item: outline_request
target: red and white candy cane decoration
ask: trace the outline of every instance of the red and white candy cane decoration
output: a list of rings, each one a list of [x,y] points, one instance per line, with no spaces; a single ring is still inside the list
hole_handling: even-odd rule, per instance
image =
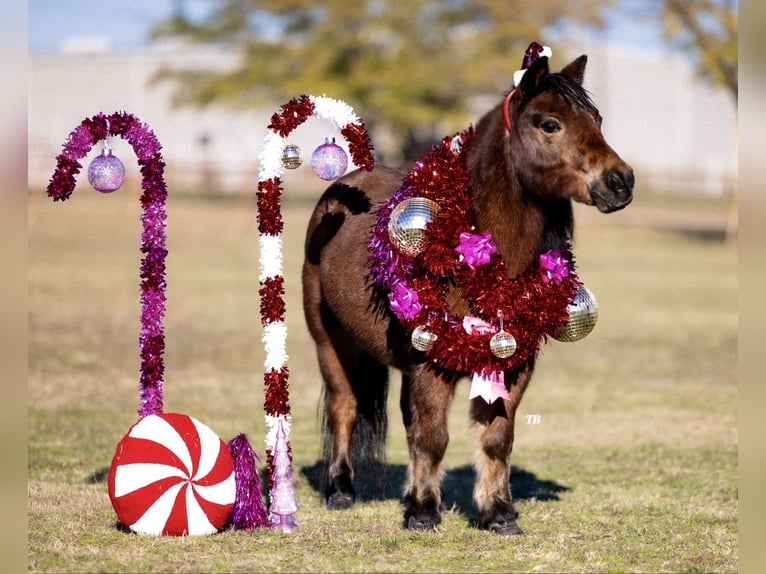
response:
[[[264,407],[267,427],[266,450],[269,484],[273,482],[273,457],[279,420],[289,441],[291,415],[289,401],[287,360],[283,265],[281,234],[284,228],[281,210],[282,177],[284,170],[281,158],[289,134],[313,115],[331,123],[347,140],[353,164],[369,171],[374,167],[373,149],[363,121],[355,115],[352,108],[343,102],[322,96],[302,95],[283,104],[280,112],[274,114],[268,127],[270,131],[264,140],[261,153],[257,200],[259,228],[261,321],[264,328],[263,341],[265,352],[265,394]]]

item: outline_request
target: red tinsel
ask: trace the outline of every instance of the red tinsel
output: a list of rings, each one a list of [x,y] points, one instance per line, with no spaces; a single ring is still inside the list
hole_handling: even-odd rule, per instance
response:
[[[350,123],[341,129],[341,133],[347,141],[354,164],[368,171],[372,170],[374,163],[373,147],[371,143],[367,130],[363,121],[359,118],[358,122]]]
[[[283,229],[283,221],[281,211],[281,204],[280,197],[282,192],[281,181],[278,177],[258,182],[257,202],[258,216],[258,225],[259,233],[270,235],[279,235]]]
[[[282,321],[285,315],[284,286],[284,277],[278,275],[277,277],[267,278],[262,282],[259,291],[261,303],[260,307],[261,321],[263,325],[278,321]]]
[[[289,398],[289,394],[287,382],[289,377],[289,369],[285,366],[278,370],[270,370],[264,374],[265,395],[264,406],[264,410],[268,415],[276,417],[282,415],[289,415],[290,411]]]
[[[302,95],[298,98],[293,98],[281,106],[281,113],[276,113],[272,115],[268,128],[285,138],[288,135],[298,126],[305,122],[307,118],[311,116],[314,110],[314,105],[308,95]]]

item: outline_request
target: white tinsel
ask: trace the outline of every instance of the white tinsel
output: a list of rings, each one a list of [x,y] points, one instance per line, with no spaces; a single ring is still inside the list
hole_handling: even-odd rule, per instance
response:
[[[264,326],[264,332],[262,339],[266,356],[265,355],[264,365],[267,371],[272,370],[276,371],[282,368],[287,364],[288,356],[286,350],[287,329],[286,324],[282,321],[275,321]]]
[[[336,129],[342,129],[349,124],[359,121],[353,110],[349,105],[342,101],[322,96],[308,96],[314,105],[314,115],[332,123]]]
[[[258,181],[264,181],[277,177],[281,177],[284,171],[284,167],[281,162],[282,150],[286,143],[285,139],[275,132],[270,131],[264,139],[261,152],[259,156],[260,167]]]
[[[283,275],[283,264],[282,241],[281,236],[264,234],[259,236],[260,266],[260,271],[259,280],[262,282],[270,278],[278,277]]]
[[[286,437],[290,437],[291,420],[291,416],[280,416],[276,417],[268,415],[265,418],[267,430],[265,442],[266,447],[273,450],[276,442],[276,436],[278,428],[279,420],[281,420]]]

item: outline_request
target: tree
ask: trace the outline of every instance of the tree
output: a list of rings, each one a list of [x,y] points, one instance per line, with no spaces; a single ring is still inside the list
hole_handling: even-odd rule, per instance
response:
[[[725,87],[732,95],[736,105],[738,98],[738,0],[664,0],[664,18],[666,34],[670,41],[680,46],[691,55],[701,76],[715,84]],[[738,195],[735,188],[731,200],[725,235],[727,242],[734,242],[738,232]]]
[[[484,94],[502,95],[510,86],[512,72],[519,68],[524,50],[533,39],[545,43],[544,30],[570,19],[589,25],[598,25],[610,1],[588,0],[518,0],[512,3],[484,0],[327,0],[319,4],[296,0],[223,0],[203,19],[195,21],[184,13],[182,0],[177,0],[175,16],[156,27],[153,37],[182,36],[193,43],[229,45],[240,57],[235,70],[218,72],[167,70],[162,76],[176,81],[176,101],[181,104],[204,105],[216,102],[243,108],[284,101],[301,93],[323,94],[349,102],[373,129],[387,128],[399,146],[410,142],[409,157],[415,156],[436,137],[463,128],[470,119],[465,105],[471,97]]]
[[[717,85],[724,86],[733,96],[736,102],[738,95],[738,0],[664,0],[663,14],[666,35],[670,41],[690,53],[700,74]]]

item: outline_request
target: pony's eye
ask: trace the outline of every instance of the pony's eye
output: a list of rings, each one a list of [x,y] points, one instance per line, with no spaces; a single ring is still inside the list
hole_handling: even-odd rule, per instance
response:
[[[560,131],[562,127],[560,123],[553,119],[549,119],[544,121],[540,124],[540,128],[546,133],[551,134]]]

